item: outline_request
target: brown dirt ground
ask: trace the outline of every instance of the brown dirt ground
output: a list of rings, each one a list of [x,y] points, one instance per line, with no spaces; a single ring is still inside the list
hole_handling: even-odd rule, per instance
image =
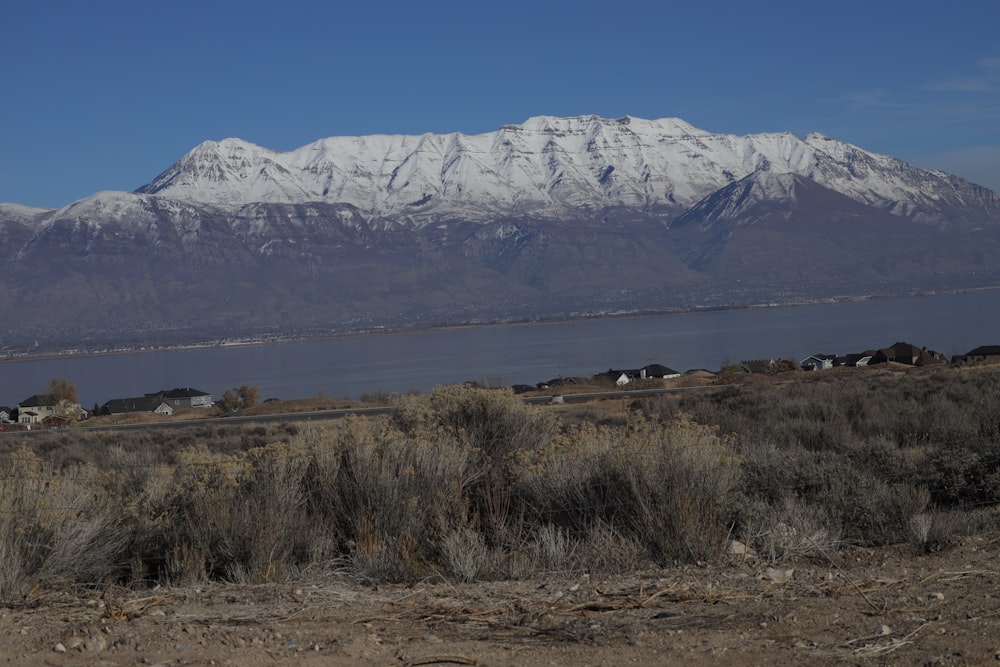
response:
[[[148,591],[111,590],[46,593],[0,609],[0,665],[404,665],[707,665],[730,664],[787,666],[856,664],[997,665],[1000,646],[1000,534],[962,538],[939,551],[929,552],[910,546],[867,549],[854,547],[816,554],[776,566],[761,560],[738,559],[716,566],[687,566],[620,576],[554,576],[541,580],[454,585],[436,582],[375,586],[344,575],[328,575],[281,585],[210,585]]]

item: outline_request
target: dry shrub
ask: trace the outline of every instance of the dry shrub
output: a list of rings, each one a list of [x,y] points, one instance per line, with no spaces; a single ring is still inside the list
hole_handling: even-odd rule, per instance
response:
[[[236,455],[216,455],[201,449],[188,450],[180,455],[171,490],[165,499],[165,508],[168,514],[164,538],[166,575],[170,580],[180,582],[200,579],[204,576],[242,582],[280,581],[288,578],[302,562],[299,556],[309,532],[304,509],[306,502],[304,480],[309,460],[303,453],[283,444],[275,444]],[[202,563],[205,573],[197,572]]]
[[[727,443],[719,437],[715,429],[697,424],[682,416],[665,428],[644,423],[630,436],[628,449],[622,452],[624,468],[636,504],[634,515],[639,539],[646,544],[656,562],[712,560],[722,553],[728,532],[725,520],[732,493],[738,480],[738,462]]]
[[[546,523],[536,529],[528,544],[528,551],[539,569],[546,572],[555,572],[571,570],[578,567],[578,553],[580,545],[580,539],[573,536],[569,530],[565,528]]]
[[[337,474],[321,492],[324,501],[316,510],[336,522],[339,532],[351,541],[353,562],[360,570],[375,578],[409,579],[427,574],[428,566],[438,555],[438,546],[443,538],[466,523],[467,513],[464,491],[476,474],[472,465],[472,450],[443,431],[416,429],[408,435],[393,427],[389,420],[346,419],[330,437],[341,454]]]
[[[515,459],[519,454],[548,447],[558,435],[559,423],[552,415],[538,408],[526,405],[509,390],[493,390],[467,386],[444,386],[436,388],[428,397],[407,397],[400,403],[396,421],[402,431],[416,438],[449,443],[462,449],[467,460],[470,473],[464,485],[464,500],[469,520],[482,532],[488,546],[514,552],[522,546],[530,527],[524,526],[513,503],[512,488],[516,484]]]
[[[22,449],[0,459],[0,599],[6,600],[26,594],[36,586],[72,583],[98,584],[117,574],[129,535],[122,528],[123,514],[114,499],[104,492],[99,472],[91,465],[71,465],[58,469],[26,449]]]
[[[317,426],[194,427],[177,432],[39,434],[31,448],[0,460],[0,596],[8,598],[48,583],[103,581],[108,578],[179,583],[220,579],[243,582],[282,581],[309,567],[350,562],[358,572],[379,580],[406,580],[441,575],[460,581],[520,577],[575,570],[623,572],[656,564],[712,559],[723,553],[727,536],[736,535],[764,557],[777,560],[834,548],[840,540],[871,544],[908,541],[931,548],[966,530],[996,530],[1000,481],[1000,408],[995,400],[1000,374],[937,374],[885,382],[876,377],[788,386],[750,386],[638,403],[633,410],[586,408],[572,424],[557,422],[552,411],[525,405],[509,392],[467,387],[440,387],[428,396],[401,397],[395,417],[350,418]]]
[[[494,557],[486,543],[483,534],[465,527],[462,527],[448,534],[441,542],[441,559],[446,573],[451,579],[461,582],[471,582],[494,575]]]
[[[854,468],[845,462],[839,468],[830,471],[830,477],[820,495],[812,499],[813,503],[821,505],[839,527],[844,536],[858,543],[875,544],[889,544],[909,541],[911,534],[911,522],[914,517],[927,509],[931,494],[924,488],[908,482],[888,482],[863,469]]]
[[[650,564],[650,558],[647,550],[638,538],[627,534],[601,522],[596,522],[587,532],[579,545],[577,564],[579,568],[591,572],[603,572],[615,574],[624,574],[647,568]]]
[[[778,558],[809,550],[809,544],[795,542],[811,535],[833,544],[842,539],[864,544],[887,544],[911,540],[911,518],[927,509],[931,498],[914,471],[913,458],[879,435],[862,439],[852,436],[835,449],[825,448],[816,452],[796,443],[775,444],[738,438],[742,465],[740,492],[745,501],[735,508],[733,521],[741,538],[760,552]],[[791,540],[781,536],[780,524],[792,529]]]
[[[398,423],[407,431],[417,428],[441,427],[477,451],[485,461],[502,461],[513,452],[520,450],[532,450],[547,446],[558,432],[558,423],[551,415],[525,404],[509,390],[486,389],[457,385],[436,387],[428,397],[407,397],[399,403]]]
[[[546,523],[535,528],[523,543],[513,548],[507,545],[490,546],[483,532],[467,527],[462,527],[445,537],[441,545],[441,559],[444,571],[452,580],[463,582],[492,579],[521,579],[545,573],[562,572],[581,569],[581,541],[566,529]]]
[[[837,548],[840,542],[840,535],[826,511],[822,507],[806,503],[792,496],[787,496],[775,504],[761,509],[758,521],[749,521],[740,529],[748,545],[757,554],[773,562],[807,555],[820,556]]]
[[[106,474],[106,481],[109,491],[126,503],[156,500],[158,493],[163,491],[166,486],[164,482],[172,476],[173,467],[162,462],[156,449],[148,447],[140,447],[118,443],[113,443],[106,448],[100,467]]]
[[[608,527],[642,544],[651,558],[660,563],[711,559],[722,551],[728,531],[724,521],[738,476],[738,463],[726,441],[713,429],[696,424],[683,416],[666,426],[640,420],[629,430],[582,425],[536,456],[524,456],[519,471],[520,486],[517,491],[525,512],[534,512],[532,520],[565,527],[583,537],[598,526]]]

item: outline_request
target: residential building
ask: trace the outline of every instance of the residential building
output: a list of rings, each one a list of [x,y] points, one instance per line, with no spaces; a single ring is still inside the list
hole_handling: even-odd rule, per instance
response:
[[[68,419],[77,418],[82,418],[86,413],[78,403],[70,403],[61,401],[51,394],[44,394],[40,395],[32,395],[18,404],[18,422],[24,424],[43,423],[48,417],[56,416]]]
[[[177,388],[166,390],[150,394],[146,394],[146,397],[153,398],[158,398],[168,405],[174,412],[185,409],[192,408],[211,408],[214,404],[212,397],[209,393],[188,387],[184,388]]]
[[[975,348],[964,355],[955,355],[952,359],[952,363],[957,365],[990,364],[1000,363],[1000,345],[988,345]]]

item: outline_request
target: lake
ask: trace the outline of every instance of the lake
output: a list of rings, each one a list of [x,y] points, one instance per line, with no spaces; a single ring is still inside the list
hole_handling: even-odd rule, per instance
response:
[[[427,390],[436,385],[471,380],[531,384],[561,376],[587,376],[613,368],[633,368],[656,362],[683,371],[698,368],[719,369],[723,362],[765,358],[791,358],[799,361],[814,353],[845,354],[905,341],[952,356],[985,344],[1000,344],[1000,290],[971,293],[874,300],[791,307],[778,307],[441,330],[343,337],[319,340],[0,363],[0,404],[12,407],[32,394],[44,392],[51,377],[65,377],[77,385],[81,404],[88,408],[106,401],[176,387],[195,387],[219,397],[225,389],[244,384],[258,386],[261,398],[297,398],[315,396],[358,397],[365,392]]]

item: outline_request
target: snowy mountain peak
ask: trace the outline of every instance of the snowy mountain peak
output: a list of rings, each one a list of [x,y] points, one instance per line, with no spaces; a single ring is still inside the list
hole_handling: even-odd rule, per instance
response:
[[[912,216],[958,198],[988,198],[985,192],[958,194],[951,177],[914,168],[889,156],[878,155],[814,132],[803,139],[787,132],[740,136],[708,133],[678,118],[647,120],[631,117],[608,119],[593,115],[570,117],[539,116],[483,134],[378,135],[325,138],[289,152],[274,151],[237,139],[203,142],[139,192],[228,208],[254,203],[300,204],[305,203],[350,204],[369,219],[388,218],[419,227],[449,217],[482,222],[502,217],[560,218],[622,207],[677,215],[717,190],[763,169],[802,176],[865,204]]]

